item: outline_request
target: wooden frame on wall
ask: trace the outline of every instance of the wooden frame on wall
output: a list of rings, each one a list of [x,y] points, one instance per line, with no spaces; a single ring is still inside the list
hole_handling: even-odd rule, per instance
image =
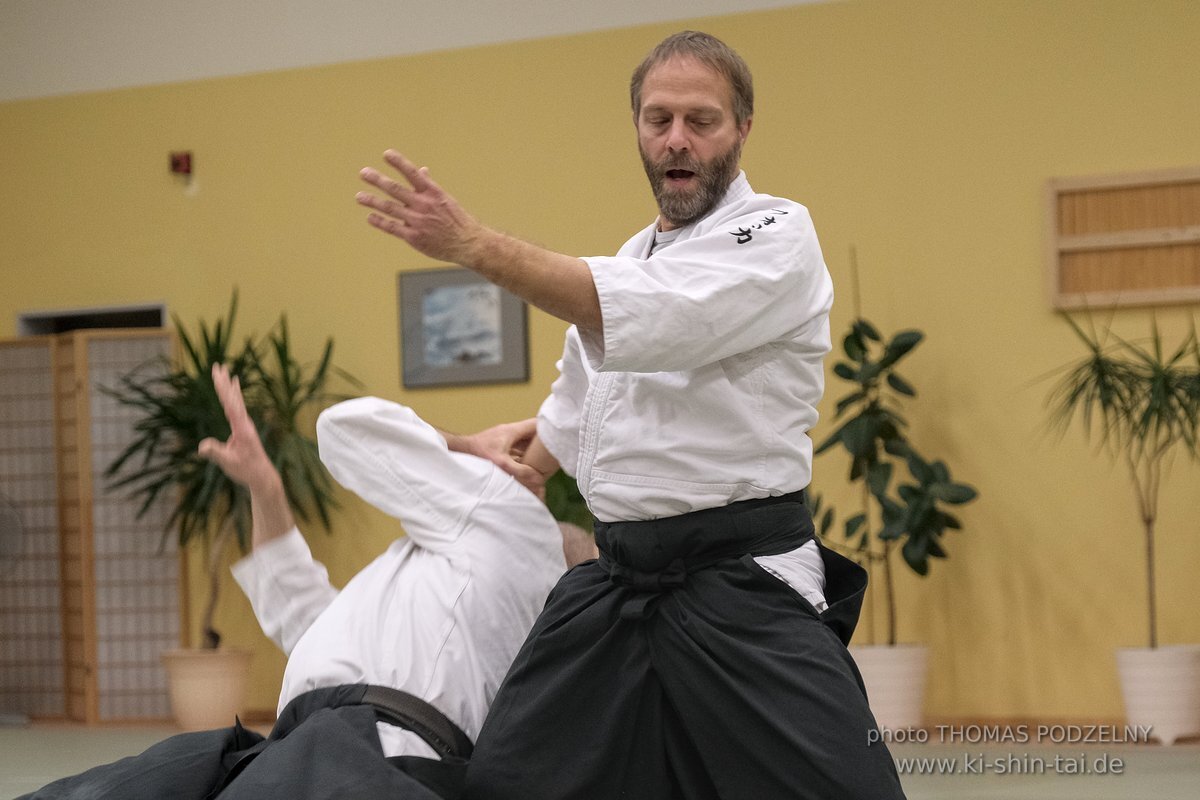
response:
[[[407,388],[478,384],[523,382],[529,379],[527,305],[520,299],[463,267],[400,272],[398,278],[403,386]]]
[[[1051,304],[1058,309],[1174,304],[1200,301],[1200,166],[1159,171],[1049,180],[1046,198],[1048,241],[1047,263],[1048,287]]]

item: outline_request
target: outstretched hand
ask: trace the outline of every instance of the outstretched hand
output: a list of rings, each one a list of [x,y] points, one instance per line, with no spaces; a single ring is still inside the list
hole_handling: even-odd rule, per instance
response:
[[[407,182],[408,186],[371,168],[365,168],[359,173],[362,180],[383,192],[386,198],[362,191],[356,195],[357,203],[374,210],[367,218],[369,224],[404,241],[423,254],[439,260],[465,265],[474,260],[472,253],[487,229],[479,223],[430,177],[427,167],[418,168],[395,149],[384,153],[384,160],[399,172]]]
[[[598,295],[590,267],[584,260],[551,251],[499,232],[480,223],[430,177],[428,168],[418,167],[393,149],[385,152],[384,161],[400,173],[407,185],[370,167],[360,171],[361,180],[384,193],[358,192],[356,202],[372,210],[367,219],[370,225],[400,239],[424,255],[472,269],[482,277],[552,315],[600,335],[604,327]]]
[[[202,440],[198,447],[198,453],[201,457],[213,462],[231,479],[252,489],[265,486],[279,475],[266,453],[253,422],[248,414],[238,379],[231,376],[227,367],[216,363],[212,369],[213,383],[231,429],[230,437],[224,443],[212,437]]]

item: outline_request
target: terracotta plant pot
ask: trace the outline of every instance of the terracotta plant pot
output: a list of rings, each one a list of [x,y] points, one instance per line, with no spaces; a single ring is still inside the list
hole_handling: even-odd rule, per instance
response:
[[[168,674],[172,710],[178,726],[187,731],[207,730],[233,725],[244,701],[251,655],[248,651],[222,648],[214,650],[196,649],[178,649],[163,652],[162,659]]]
[[[928,655],[928,648],[923,645],[854,645],[849,648],[863,678],[872,712],[881,731],[893,732],[920,728],[923,722],[923,707]]]
[[[1180,738],[1200,734],[1200,645],[1177,645],[1152,648],[1123,648],[1117,650],[1116,657],[1128,725],[1152,726],[1151,735],[1166,745],[1170,745]]]

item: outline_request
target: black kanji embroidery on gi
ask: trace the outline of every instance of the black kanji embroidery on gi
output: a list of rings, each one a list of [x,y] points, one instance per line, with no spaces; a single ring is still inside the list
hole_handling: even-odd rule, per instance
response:
[[[736,237],[737,244],[744,244],[753,240],[753,231],[761,230],[765,226],[776,224],[778,221],[775,216],[768,216],[763,218],[760,222],[749,227],[743,227],[729,233]],[[778,209],[772,209],[772,213],[780,215],[787,215],[789,212]]]

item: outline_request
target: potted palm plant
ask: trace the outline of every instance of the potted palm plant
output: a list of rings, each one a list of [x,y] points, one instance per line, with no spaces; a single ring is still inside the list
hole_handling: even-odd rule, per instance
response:
[[[198,443],[207,437],[228,438],[229,428],[211,380],[212,365],[224,363],[241,382],[247,405],[269,456],[281,474],[289,503],[298,518],[307,521],[316,516],[328,531],[331,511],[335,506],[333,482],[319,460],[315,440],[303,431],[301,416],[320,407],[329,397],[325,388],[333,371],[345,375],[331,365],[332,340],[327,340],[314,368],[305,368],[293,354],[285,315],[262,341],[234,342],[233,331],[238,302],[235,290],[227,315],[210,326],[200,321],[197,333],[189,333],[177,317],[173,321],[182,357],[177,360],[162,358],[141,366],[104,391],[137,411],[133,439],[104,472],[112,488],[126,489],[140,501],[139,517],[160,501],[174,503],[163,535],[177,535],[181,547],[204,547],[208,592],[201,618],[201,648],[165,652],[164,657],[171,679],[191,685],[191,690],[172,691],[172,705],[178,721],[184,728],[199,729],[228,725],[240,704],[250,653],[221,646],[221,636],[213,624],[225,574],[224,557],[232,542],[247,551],[251,532],[251,509],[247,491],[224,475],[216,465],[197,456]],[[229,672],[233,672],[232,689],[218,693],[195,682]],[[230,700],[219,708],[218,697]]]
[[[1197,432],[1200,418],[1200,348],[1194,329],[1174,351],[1166,352],[1157,324],[1153,324],[1149,340],[1144,344],[1123,340],[1106,330],[1099,333],[1090,317],[1087,330],[1068,314],[1063,316],[1087,351],[1082,359],[1067,366],[1048,397],[1052,421],[1062,430],[1078,415],[1089,438],[1096,437],[1111,460],[1124,462],[1132,487],[1142,528],[1147,616],[1147,648],[1119,648],[1116,660],[1129,724],[1153,726],[1154,734],[1166,745],[1183,735],[1200,734],[1200,647],[1188,645],[1161,646],[1158,635],[1156,560],[1156,527],[1163,474],[1173,454],[1182,451],[1194,457],[1200,454]]]
[[[919,345],[924,335],[916,330],[901,331],[885,341],[875,326],[861,317],[853,321],[842,343],[844,358],[834,365],[834,374],[851,386],[837,402],[835,417],[841,424],[814,450],[817,455],[840,446],[850,457],[849,481],[859,487],[859,510],[844,521],[844,535],[852,544],[851,555],[866,568],[883,593],[886,624],[882,642],[877,641],[873,614],[866,629],[871,643],[851,648],[868,690],[877,722],[888,729],[909,728],[920,725],[927,655],[924,645],[898,645],[894,565],[896,551],[911,570],[922,577],[928,573],[931,559],[947,557],[942,538],[946,531],[960,529],[960,521],[948,508],[971,502],[978,494],[972,486],[954,480],[945,461],[923,457],[907,434],[902,400],[917,396],[913,386],[896,372],[897,365]],[[820,497],[813,499],[813,515],[823,536],[834,525],[834,508],[822,508]]]

